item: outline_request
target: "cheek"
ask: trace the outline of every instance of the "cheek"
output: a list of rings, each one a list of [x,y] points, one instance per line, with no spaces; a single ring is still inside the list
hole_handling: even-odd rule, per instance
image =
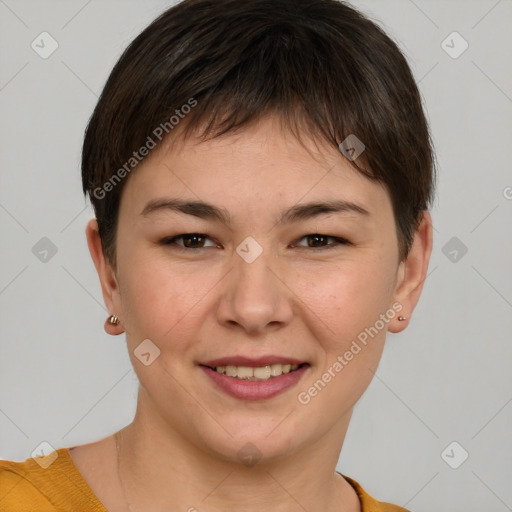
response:
[[[394,311],[388,306],[392,298],[393,284],[391,268],[378,262],[363,264],[359,262],[346,263],[335,272],[330,272],[328,276],[317,275],[315,279],[302,283],[308,307],[314,313],[312,323],[322,330],[315,333],[315,337],[321,348],[322,357],[317,361],[317,366],[308,381],[303,384],[297,395],[298,402],[308,407],[311,414],[320,418],[330,417],[329,422],[341,417],[354,405],[367,388],[372,379],[383,351],[388,324],[380,318],[382,314],[390,321],[394,316]]]
[[[191,398],[182,389],[179,383],[183,378],[183,372],[189,369],[182,365],[187,353],[197,338],[197,332],[193,327],[201,323],[196,317],[201,311],[201,305],[206,291],[211,287],[210,282],[215,280],[211,277],[191,273],[175,267],[172,269],[159,259],[134,259],[126,262],[125,269],[133,269],[125,273],[121,289],[122,309],[127,321],[125,328],[127,343],[131,360],[140,382],[152,398],[158,401],[171,396],[192,409],[193,403],[189,403]],[[148,339],[159,349],[158,355],[147,367],[138,360],[141,342]],[[162,410],[166,409],[165,400],[158,405]],[[157,351],[150,344],[148,351]]]
[[[380,314],[385,312],[389,306],[393,290],[392,267],[377,259],[361,258],[357,260],[344,261],[335,268],[331,267],[327,271],[302,273],[314,277],[303,277],[297,280],[295,285],[298,297],[302,299],[313,314],[312,321],[316,320],[317,328],[322,329],[322,335],[318,336],[327,351],[340,350],[366,328],[374,325]]]
[[[140,258],[135,252],[120,265],[122,309],[127,322],[126,329],[129,344],[134,345],[139,340],[149,338],[162,348],[171,344],[174,352],[185,349],[186,341],[193,338],[192,326],[198,322],[198,315],[202,314],[209,293],[222,278],[221,269],[199,264],[179,265],[166,261],[165,255],[145,254],[141,252]]]

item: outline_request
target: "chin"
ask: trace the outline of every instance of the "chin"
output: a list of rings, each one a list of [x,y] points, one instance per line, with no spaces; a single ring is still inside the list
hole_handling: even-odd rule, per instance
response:
[[[210,430],[199,434],[202,438],[200,443],[211,453],[215,454],[219,458],[231,462],[241,463],[248,466],[265,463],[270,463],[287,456],[298,450],[307,441],[307,436],[290,421],[286,426],[286,413],[278,417],[266,417],[254,419],[248,418],[238,418],[233,421],[225,421],[221,424],[225,430],[219,428],[214,432]]]

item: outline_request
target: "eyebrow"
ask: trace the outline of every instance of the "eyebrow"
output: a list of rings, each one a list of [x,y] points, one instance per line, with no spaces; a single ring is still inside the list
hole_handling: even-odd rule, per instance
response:
[[[216,220],[226,224],[230,224],[230,216],[228,211],[226,210],[202,201],[193,201],[174,199],[156,199],[149,202],[144,208],[140,215],[140,216],[147,217],[155,212],[164,211],[173,211],[202,218],[208,220]]]
[[[207,220],[217,220],[229,226],[231,217],[228,211],[211,204],[201,201],[193,201],[174,199],[156,199],[149,202],[141,212],[140,216],[147,217],[156,212],[165,211],[172,211],[190,215]],[[361,205],[351,201],[341,200],[331,200],[333,201],[315,202],[295,205],[281,214],[277,222],[279,224],[291,223],[316,217],[323,214],[334,213],[354,213],[364,216],[370,216],[370,212]]]
[[[344,200],[333,200],[331,201],[306,203],[297,205],[284,212],[281,216],[278,221],[279,224],[290,223],[302,220],[306,220],[323,214],[334,213],[355,213],[364,216],[370,216],[370,212],[362,206],[353,202]]]

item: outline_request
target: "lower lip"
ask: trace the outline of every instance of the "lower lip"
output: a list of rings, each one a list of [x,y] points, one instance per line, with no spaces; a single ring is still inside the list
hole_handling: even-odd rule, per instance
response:
[[[296,370],[264,381],[256,381],[244,380],[227,376],[226,374],[221,374],[209,367],[199,366],[213,382],[226,393],[233,397],[246,400],[262,400],[271,398],[285,391],[298,383],[308,369],[310,365],[303,365]]]

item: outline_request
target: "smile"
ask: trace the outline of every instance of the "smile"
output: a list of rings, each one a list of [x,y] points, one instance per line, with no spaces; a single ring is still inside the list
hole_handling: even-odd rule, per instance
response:
[[[205,362],[198,365],[215,388],[235,398],[245,400],[266,400],[278,395],[298,385],[299,381],[311,370],[310,364],[299,360],[287,357],[266,355],[256,358],[249,358],[240,356],[228,357]]]
[[[243,380],[256,381],[265,381],[294,371],[300,368],[298,364],[271,364],[257,367],[243,366],[234,366],[230,365],[226,366],[218,366],[213,369],[218,373],[227,375],[227,376]]]

